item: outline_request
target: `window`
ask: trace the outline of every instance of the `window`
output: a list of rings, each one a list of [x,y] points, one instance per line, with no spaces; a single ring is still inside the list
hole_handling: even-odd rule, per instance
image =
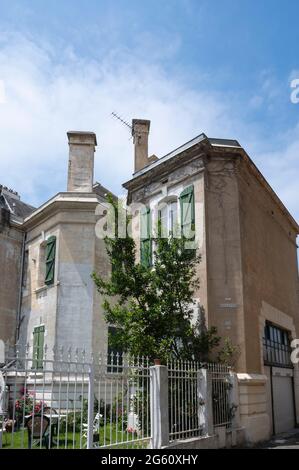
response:
[[[178,231],[178,220],[177,201],[173,199],[172,201],[160,203],[158,211],[159,235],[159,236],[163,238],[167,238],[171,235],[176,236]]]
[[[43,367],[43,362],[44,340],[44,333],[45,329],[44,325],[42,325],[35,328],[34,327],[33,336],[33,359],[32,368],[35,369],[42,369]]]
[[[107,353],[108,357],[107,362],[108,366],[107,367],[107,372],[110,373],[120,373],[122,370],[123,361],[122,352],[119,348],[114,347],[112,343],[112,338],[116,335],[118,330],[117,328],[113,326],[109,326],[108,329],[108,349]]]
[[[291,351],[289,333],[285,330],[267,322],[265,326],[264,337],[264,363],[268,365],[273,365],[285,367],[292,367],[291,358]]]
[[[194,189],[193,185],[184,189],[180,196],[181,221],[181,232],[183,237],[191,241],[194,240],[195,230],[195,212],[194,193]]]
[[[148,267],[152,266],[152,251],[151,228],[151,213],[150,208],[146,208],[141,211],[140,216],[140,261],[143,266]]]
[[[56,237],[54,236],[50,236],[46,243],[46,267],[45,280],[45,284],[50,285],[54,283],[55,265],[56,242]]]

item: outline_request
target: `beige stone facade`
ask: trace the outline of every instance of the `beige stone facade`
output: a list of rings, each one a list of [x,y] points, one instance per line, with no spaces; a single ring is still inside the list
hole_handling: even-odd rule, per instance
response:
[[[240,410],[241,424],[245,427],[247,442],[251,443],[269,437],[273,432],[269,391],[270,384],[265,373],[263,354],[264,327],[267,321],[288,331],[291,340],[299,337],[298,273],[297,262],[296,237],[299,232],[299,227],[238,142],[221,139],[209,139],[203,134],[152,164],[149,160],[143,168],[137,167],[132,179],[124,185],[128,192],[128,203],[141,203],[150,208],[152,213],[159,203],[172,198],[179,200],[179,196],[186,187],[193,185],[195,200],[195,218],[197,246],[202,258],[198,268],[201,289],[194,296],[204,308],[208,326],[216,326],[219,334],[223,339],[227,337],[241,349],[236,366],[240,381]],[[298,409],[299,397],[298,367],[294,365],[294,387],[295,409],[294,424],[299,421]]]
[[[103,240],[96,237],[97,212],[103,212],[109,191],[98,183],[93,183],[94,154],[96,143],[96,134],[84,132],[69,132],[69,164],[67,192],[59,193],[37,209],[32,208],[18,220],[18,227],[10,222],[0,233],[0,259],[6,275],[0,283],[0,319],[0,339],[7,340],[12,344],[17,340],[23,349],[27,343],[32,354],[34,346],[34,334],[37,328],[43,328],[43,343],[50,351],[54,348],[68,350],[84,349],[87,357],[92,353],[107,351],[107,327],[101,306],[102,300],[96,289],[91,276],[94,271],[107,275],[110,269]],[[47,282],[47,243],[52,237],[55,241],[53,276],[52,282]]]

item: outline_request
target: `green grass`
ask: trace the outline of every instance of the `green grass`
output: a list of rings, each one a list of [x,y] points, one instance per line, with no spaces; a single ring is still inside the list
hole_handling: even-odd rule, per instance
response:
[[[122,430],[120,425],[117,429],[115,424],[108,424],[104,427],[100,427],[100,432],[98,436],[94,436],[95,445],[98,446],[98,442],[102,446],[113,446],[113,448],[147,448],[147,441],[135,442],[130,442],[127,444],[121,444],[125,441],[131,441],[138,438],[137,436]],[[53,449],[59,448],[62,449],[66,448],[70,449],[86,448],[86,438],[81,437],[81,447],[80,444],[80,432],[74,432],[61,433],[60,431],[59,436],[54,437]],[[2,445],[4,449],[17,449],[28,448],[28,436],[27,429],[15,431],[14,433],[4,433]],[[40,448],[40,444],[38,441],[33,448]]]
[[[17,449],[28,448],[28,434],[26,429],[24,430],[16,431],[10,434],[5,432],[3,436],[3,441],[2,443],[3,449]],[[80,448],[80,434],[75,432],[74,441],[73,440],[73,433],[68,432],[66,436],[65,433],[59,435],[59,440],[58,444],[53,442],[53,448]],[[40,443],[36,441],[36,444],[31,448],[40,448]],[[56,440],[56,436],[54,439]]]

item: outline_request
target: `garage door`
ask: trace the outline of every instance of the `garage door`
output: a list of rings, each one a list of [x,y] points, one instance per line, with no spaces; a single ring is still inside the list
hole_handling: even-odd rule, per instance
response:
[[[295,427],[295,422],[293,388],[293,371],[290,369],[273,367],[272,370],[273,403],[273,410],[275,429],[276,434],[287,431]]]

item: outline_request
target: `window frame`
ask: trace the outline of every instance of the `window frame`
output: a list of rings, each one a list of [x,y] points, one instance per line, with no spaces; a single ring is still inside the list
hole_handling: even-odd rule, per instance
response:
[[[179,202],[177,196],[168,196],[168,197],[159,201],[158,206],[158,237],[168,238],[172,236],[175,237],[180,234],[178,233],[179,227],[179,209],[178,204]],[[166,222],[166,225],[162,226],[162,211],[166,210],[166,214],[164,218]],[[175,221],[173,216],[174,212],[176,214]],[[175,204],[176,209],[172,211],[172,209]]]
[[[33,328],[33,344],[32,365],[32,369],[41,370],[43,369],[44,347],[45,329],[45,325],[40,325]]]
[[[270,322],[266,321],[264,329],[263,346],[263,350],[264,364],[266,365],[285,368],[293,368],[293,365],[291,361],[291,355],[292,349],[290,344],[291,342],[291,336],[289,331],[284,328]]]

